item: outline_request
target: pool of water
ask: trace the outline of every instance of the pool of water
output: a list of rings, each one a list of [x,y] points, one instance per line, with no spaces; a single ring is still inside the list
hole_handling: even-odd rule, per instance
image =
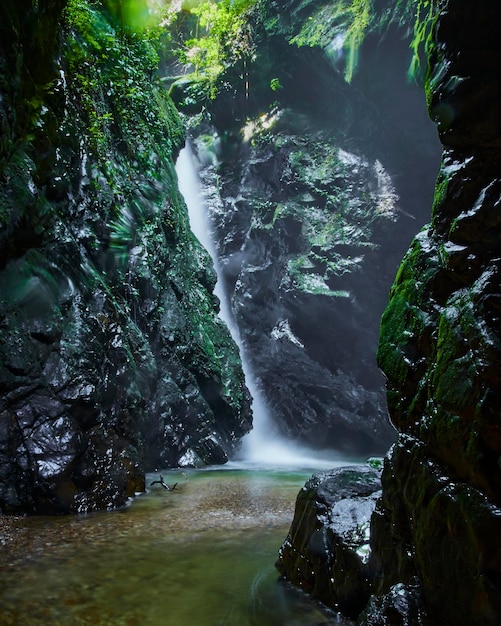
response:
[[[308,599],[305,595],[279,580],[274,565],[279,548],[286,535],[292,518],[295,498],[311,471],[241,469],[226,467],[221,469],[162,472],[165,482],[177,487],[169,492],[160,485],[150,485],[159,475],[147,476],[148,491],[123,510],[82,516],[16,519],[11,532],[12,539],[6,543],[0,569],[0,625],[18,626],[71,626],[75,625],[130,626],[264,626],[348,625],[352,623]]]

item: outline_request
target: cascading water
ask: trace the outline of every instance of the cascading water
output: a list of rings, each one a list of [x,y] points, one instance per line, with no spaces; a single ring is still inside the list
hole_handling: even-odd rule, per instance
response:
[[[244,352],[242,340],[231,311],[229,300],[223,290],[219,260],[212,237],[206,207],[202,199],[201,186],[195,159],[191,146],[188,142],[185,148],[181,151],[176,164],[179,188],[185,200],[188,210],[191,229],[197,238],[211,256],[218,279],[214,291],[220,302],[220,309],[219,316],[227,325],[233,339],[239,348],[246,384],[252,396],[252,407],[254,419],[254,427],[252,433],[245,438],[243,444],[245,459],[254,460],[256,454],[263,450],[259,443],[264,443],[266,436],[269,440],[271,434],[275,435],[273,426],[265,402],[252,374]]]
[[[332,467],[343,463],[329,455],[323,461],[317,452],[309,451],[290,441],[285,441],[277,431],[262,392],[257,382],[245,352],[245,346],[231,311],[229,300],[223,288],[220,265],[211,232],[207,209],[203,200],[200,180],[195,157],[191,145],[187,142],[186,147],[181,151],[176,164],[179,189],[185,200],[188,210],[191,229],[212,258],[218,279],[214,292],[220,301],[220,317],[226,323],[233,338],[239,349],[246,383],[252,398],[253,422],[253,429],[242,441],[241,457],[238,461],[263,466],[292,466],[304,468]]]

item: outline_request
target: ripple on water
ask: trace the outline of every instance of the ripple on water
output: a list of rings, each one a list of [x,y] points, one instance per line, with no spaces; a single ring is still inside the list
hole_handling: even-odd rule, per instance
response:
[[[16,518],[0,525],[5,559],[0,567],[0,626],[15,626],[87,626],[291,626],[351,624],[308,600],[304,595],[279,580],[273,564],[291,521],[297,492],[309,475],[305,473],[226,470],[188,471],[186,481],[180,472],[164,472],[167,484],[179,483],[170,493],[157,484],[123,510],[82,516],[54,518]],[[150,475],[147,485],[158,477]]]

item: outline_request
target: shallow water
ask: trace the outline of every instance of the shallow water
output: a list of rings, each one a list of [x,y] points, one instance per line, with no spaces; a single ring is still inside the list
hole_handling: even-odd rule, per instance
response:
[[[59,626],[87,625],[120,626],[278,626],[348,625],[352,623],[310,601],[305,595],[279,580],[274,565],[279,548],[287,533],[292,518],[296,494],[312,472],[226,468],[220,469],[162,473],[167,484],[179,483],[174,491],[167,491],[160,485],[154,485],[124,510],[83,516],[54,518],[23,518],[16,521],[14,538],[5,548],[0,570],[0,624],[22,626],[42,625]],[[148,486],[159,475],[149,475]]]

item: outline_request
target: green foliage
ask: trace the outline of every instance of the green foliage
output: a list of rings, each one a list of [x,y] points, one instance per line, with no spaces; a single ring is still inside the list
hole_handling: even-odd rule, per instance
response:
[[[90,3],[70,0],[65,13],[66,22],[69,33],[67,44],[68,77],[71,81],[80,111],[86,121],[91,148],[95,155],[105,158],[113,140],[111,129],[116,129],[121,135],[128,152],[141,164],[148,167],[152,144],[157,143],[168,149],[181,142],[181,132],[172,122],[176,115],[170,102],[155,83],[159,58],[158,52],[160,29],[154,28],[135,32],[131,29],[121,32],[119,38],[112,20]]]
[[[270,87],[272,91],[277,91],[283,88],[283,87],[279,79],[280,78],[273,78],[270,82]]]
[[[384,459],[382,458],[374,457],[370,457],[366,462],[369,466],[370,467],[377,470],[382,471],[384,464]]]
[[[70,0],[65,11],[64,74],[68,89],[68,106],[73,126],[71,132],[80,138],[80,149],[84,152],[89,176],[88,202],[106,223],[105,245],[113,257],[115,269],[123,278],[130,296],[135,298],[134,285],[129,283],[132,266],[136,275],[146,272],[149,280],[161,267],[148,268],[149,259],[163,256],[153,250],[175,241],[184,226],[182,214],[174,215],[179,207],[175,200],[167,201],[166,197],[176,198],[172,155],[183,140],[182,124],[173,104],[156,76],[160,30],[156,27],[134,31],[130,25],[124,29],[113,11],[105,11],[92,1]],[[93,236],[88,245],[91,259],[104,246],[97,236]],[[92,260],[81,265],[93,280]]]
[[[245,63],[252,55],[254,51],[248,19],[249,12],[257,0],[206,0],[190,11],[197,17],[197,33],[201,31],[201,35],[185,41],[183,47],[176,51],[179,60],[184,64],[192,67],[197,77],[202,77],[206,85],[207,94],[210,99],[214,99],[217,94],[219,80],[225,69],[241,60]]]
[[[353,0],[347,10],[350,16],[350,25],[346,34],[345,45],[347,52],[347,59],[345,73],[345,78],[348,83],[351,82],[354,72],[358,63],[358,55],[359,49],[365,37],[366,32],[374,16],[372,0]]]
[[[45,226],[41,220],[46,216],[40,208],[41,201],[36,189],[39,162],[44,159],[38,157],[39,148],[36,144],[35,137],[46,109],[44,103],[51,93],[57,77],[57,72],[53,61],[58,43],[57,35],[62,4],[61,0],[53,0],[50,11],[42,3],[34,2],[24,3],[14,0],[3,0],[0,12],[0,264],[11,255],[20,255],[21,251],[33,244],[25,234],[31,226],[37,237]]]
[[[155,6],[146,0],[103,0],[104,5],[108,11],[117,21],[122,32],[126,31],[138,33],[145,33],[157,28],[161,19],[160,14],[151,9]]]
[[[376,15],[373,6],[373,0],[341,0],[333,5],[321,6],[304,24],[299,34],[291,39],[291,43],[300,46],[306,45],[311,47],[318,46],[327,48],[337,36],[340,40],[346,53],[345,78],[347,82],[351,82],[355,70],[357,66],[359,49],[369,28],[374,25]]]
[[[438,8],[439,0],[414,0],[416,7],[416,12],[414,26],[414,34],[410,46],[413,54],[408,73],[409,79],[415,79],[422,76],[423,72],[421,58],[424,52],[425,57],[428,57],[433,45],[432,35],[434,26],[439,14]]]
[[[336,39],[345,52],[344,76],[347,82],[351,82],[357,67],[360,48],[367,34],[372,31],[383,31],[391,23],[403,24],[409,22],[408,17],[411,13],[415,15],[413,26],[414,32],[410,47],[412,51],[412,58],[408,74],[410,78],[415,78],[422,74],[422,56],[429,54],[432,43],[431,33],[437,16],[439,0],[398,0],[390,12],[378,13],[372,0],[340,0],[335,3],[325,3],[318,7],[303,24],[299,33],[292,38],[290,42],[299,46],[320,46],[327,50]]]

